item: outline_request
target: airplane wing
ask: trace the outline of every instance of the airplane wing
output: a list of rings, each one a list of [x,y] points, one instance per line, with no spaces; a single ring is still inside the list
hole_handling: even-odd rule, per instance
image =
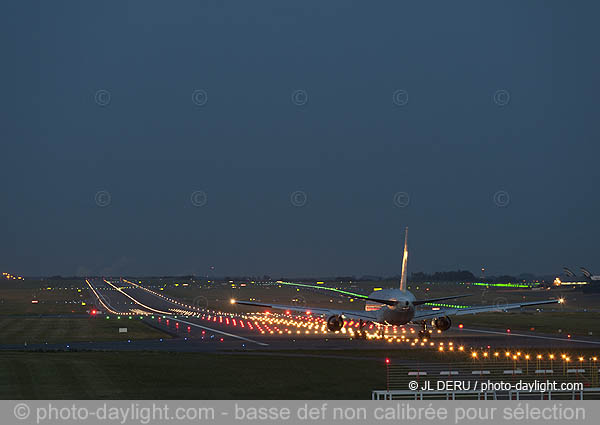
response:
[[[240,305],[253,306],[264,308],[292,311],[308,314],[314,313],[317,314],[321,314],[330,316],[333,315],[339,315],[345,318],[356,320],[360,320],[372,322],[376,322],[376,313],[372,312],[353,310],[341,310],[316,307],[284,305],[264,303],[260,303],[248,301],[232,300],[232,304]]]
[[[562,301],[558,299],[554,299],[550,300],[536,301],[499,305],[495,305],[479,306],[463,308],[444,308],[437,310],[424,310],[415,312],[415,316],[412,320],[413,322],[445,316],[456,316],[489,312],[501,312],[506,310],[515,309],[528,306],[548,304],[561,303]]]
[[[418,306],[416,305],[421,305],[429,303],[433,303],[445,300],[467,297],[471,296],[471,294],[461,294],[463,295],[458,295],[450,296],[435,298],[419,300],[415,300],[412,305]]]

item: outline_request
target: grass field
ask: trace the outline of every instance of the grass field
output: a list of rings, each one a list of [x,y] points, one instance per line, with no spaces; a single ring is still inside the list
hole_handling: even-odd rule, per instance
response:
[[[184,353],[124,352],[68,352],[62,353],[0,352],[0,399],[366,399],[370,398],[371,390],[385,388],[385,369],[383,363],[370,360],[330,359],[306,357],[289,357]]]
[[[201,286],[195,285],[181,286],[165,285],[160,292],[190,304],[199,303],[213,309],[232,309],[228,301],[232,298],[243,300],[254,298],[263,302],[276,302],[282,304],[288,304],[296,299],[318,307],[334,306],[347,308],[362,309],[364,302],[359,299],[323,289],[314,289],[274,284],[268,285],[259,285],[247,284],[246,286],[234,285],[227,285]],[[536,291],[520,289],[490,288],[452,284],[429,284],[408,286],[417,299],[426,299],[456,295],[470,295],[465,298],[446,301],[450,304],[471,305],[492,305],[500,303],[513,303],[523,301],[545,300],[551,298],[567,297],[568,303],[560,306],[560,310],[580,309],[586,306],[597,306],[600,296],[591,303],[587,302],[591,297],[582,297],[582,293],[573,293],[568,290]],[[358,288],[344,286],[345,290],[365,295],[369,294],[375,287],[385,287],[389,282],[362,284]],[[557,306],[545,306],[546,310],[557,309]]]
[[[455,325],[462,322],[465,327],[493,328],[540,332],[558,334],[560,329],[563,336],[567,334],[585,336],[589,336],[589,332],[592,332],[592,336],[596,336],[600,335],[600,313],[582,312],[575,313],[569,312],[551,312],[533,313],[521,312],[519,313],[484,313],[472,316],[464,316],[454,318]]]
[[[81,289],[68,287],[64,289],[54,289],[50,290],[41,288],[3,288],[0,292],[0,314],[21,314],[25,315],[38,314],[55,314],[84,313],[88,307],[82,305],[88,294],[88,289]],[[33,305],[32,300],[38,301]]]
[[[118,320],[114,318],[106,319],[100,317],[94,318],[34,318],[4,317],[0,316],[0,344],[51,343],[86,341],[115,341],[131,339],[149,339],[168,338],[169,335],[151,327],[137,319],[128,320],[126,319]],[[128,329],[127,333],[118,333],[120,326]]]

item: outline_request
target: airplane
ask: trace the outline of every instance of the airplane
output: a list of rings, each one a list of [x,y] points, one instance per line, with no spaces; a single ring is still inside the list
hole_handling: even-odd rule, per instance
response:
[[[434,310],[418,310],[416,307],[426,304],[469,296],[469,294],[449,296],[419,300],[406,288],[407,279],[408,243],[408,228],[406,228],[402,266],[399,288],[386,289],[373,292],[365,299],[365,311],[273,304],[231,299],[232,304],[299,312],[321,314],[327,316],[327,327],[329,331],[336,332],[342,329],[346,320],[358,321],[359,325],[358,338],[366,338],[364,327],[370,323],[382,325],[402,325],[411,324],[420,325],[419,337],[424,338],[430,334],[429,327],[442,332],[448,330],[452,324],[451,316],[456,316],[489,312],[499,312],[528,306],[559,303],[563,303],[564,299],[554,299],[499,305],[480,306],[460,308],[441,308]],[[380,331],[383,337],[383,326]]]
[[[566,275],[570,278],[576,278],[576,277],[575,273],[570,270],[569,268],[565,267],[563,267],[565,274]]]
[[[600,292],[600,275],[593,275],[587,268],[579,267],[583,274],[583,282],[581,277],[579,277],[567,267],[563,267],[564,274],[568,277],[569,280],[565,282],[561,282],[559,278],[554,281],[560,284],[575,284],[581,287],[582,291],[585,293],[596,293]],[[573,279],[577,279],[574,282]]]
[[[585,277],[587,284],[582,289],[584,293],[596,293],[600,292],[600,275],[594,275],[584,267],[580,267],[581,270]]]
[[[589,283],[596,282],[600,281],[600,275],[592,275],[592,273],[585,268],[584,267],[580,267],[580,269],[588,281]]]

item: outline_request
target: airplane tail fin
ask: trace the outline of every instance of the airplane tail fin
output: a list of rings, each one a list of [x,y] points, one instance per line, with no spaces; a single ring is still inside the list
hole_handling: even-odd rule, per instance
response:
[[[591,279],[592,276],[590,272],[585,268],[584,267],[580,267],[580,268],[582,272],[585,276],[586,278]]]
[[[563,269],[566,275],[572,278],[576,277],[576,276],[569,268],[565,267],[563,267]]]
[[[403,255],[402,269],[400,283],[400,288],[398,288],[402,291],[406,291],[406,280],[407,268],[408,250],[407,245],[408,231],[408,227],[406,227],[405,232],[405,241]]]

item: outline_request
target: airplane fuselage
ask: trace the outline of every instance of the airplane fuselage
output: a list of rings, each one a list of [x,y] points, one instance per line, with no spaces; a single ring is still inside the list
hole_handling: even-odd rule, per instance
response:
[[[409,291],[403,291],[399,289],[386,289],[373,292],[369,295],[369,298],[386,300],[399,302],[395,306],[391,306],[371,301],[367,301],[365,305],[365,311],[376,311],[377,319],[378,323],[384,323],[392,325],[403,325],[410,322],[413,318],[415,314],[415,307],[413,303],[416,299],[414,295]]]

